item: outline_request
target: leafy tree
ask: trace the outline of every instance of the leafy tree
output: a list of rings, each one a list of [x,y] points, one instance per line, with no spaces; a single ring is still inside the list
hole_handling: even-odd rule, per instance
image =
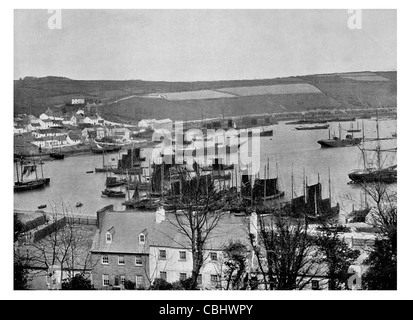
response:
[[[329,290],[340,290],[347,287],[349,275],[348,270],[349,268],[360,255],[360,251],[351,249],[345,241],[339,235],[337,226],[330,229],[326,227],[325,231],[315,240],[321,254],[319,261],[321,264],[325,264],[327,268],[327,273],[329,280],[328,286]]]
[[[244,281],[246,273],[247,259],[248,248],[244,244],[239,241],[233,242],[231,241],[224,249],[224,253],[225,261],[224,263],[225,267],[224,278],[227,284],[226,290],[237,290],[244,289],[245,291],[246,284]]]
[[[369,268],[363,276],[363,288],[369,290],[397,290],[397,255],[393,250],[391,244],[391,240],[376,240],[374,250],[365,262],[369,265]]]
[[[83,274],[76,274],[75,276],[65,280],[62,283],[62,290],[94,290],[94,288],[92,284],[90,279],[85,278]]]
[[[150,288],[150,290],[171,290],[173,289],[173,285],[165,280],[161,278],[156,278],[153,282],[153,283]]]
[[[136,286],[135,283],[136,282],[134,282],[130,280],[125,280],[124,286],[125,290],[134,290]]]

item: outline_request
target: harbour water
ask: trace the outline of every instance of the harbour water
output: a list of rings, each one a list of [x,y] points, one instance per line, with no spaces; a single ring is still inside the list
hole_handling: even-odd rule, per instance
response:
[[[328,130],[338,135],[339,122],[332,122],[329,129],[315,130],[296,130],[294,125],[287,125],[282,122],[267,128],[271,128],[275,131],[273,137],[261,137],[260,154],[260,176],[264,177],[264,169],[269,159],[270,165],[269,174],[271,178],[279,176],[280,188],[285,191],[285,199],[288,200],[294,191],[294,196],[301,196],[303,191],[304,171],[308,184],[316,184],[319,178],[323,186],[323,199],[329,196],[329,171],[330,175],[333,203],[340,203],[342,217],[351,211],[353,204],[358,208],[360,201],[361,187],[349,183],[348,173],[355,169],[363,168],[363,163],[360,150],[357,146],[338,148],[321,148],[317,141],[328,138]],[[103,162],[102,155],[91,154],[87,155],[67,157],[63,160],[46,161],[43,165],[44,176],[51,178],[50,186],[43,189],[24,192],[14,194],[14,208],[24,210],[37,210],[39,205],[46,204],[45,211],[60,210],[63,206],[70,211],[87,215],[95,215],[97,210],[112,203],[116,210],[124,210],[122,203],[126,199],[106,198],[101,198],[101,192],[105,187],[106,173],[94,173],[95,167],[101,167]],[[395,148],[397,144],[397,139],[391,137],[397,131],[397,120],[379,120],[380,138],[390,138],[379,142],[382,149]],[[376,139],[376,121],[372,119],[363,119],[365,138]],[[396,153],[383,153],[382,159],[386,166],[396,164]],[[115,153],[105,155],[105,164],[116,163],[120,154]],[[147,157],[147,161],[142,165],[147,167],[152,150],[144,149],[142,155]],[[341,126],[343,139],[346,133],[344,129],[350,129],[350,122],[342,122]],[[365,149],[375,149],[377,141],[365,142]],[[80,208],[75,206],[77,202],[84,203]],[[354,137],[361,137],[362,133],[354,133]],[[371,157],[367,154],[368,161],[375,161]]]

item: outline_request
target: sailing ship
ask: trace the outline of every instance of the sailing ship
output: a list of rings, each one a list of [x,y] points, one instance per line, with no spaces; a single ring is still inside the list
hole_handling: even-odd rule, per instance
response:
[[[312,130],[327,129],[329,128],[329,124],[324,124],[326,125],[321,125],[305,126],[300,126],[294,128],[297,130]]]
[[[351,134],[346,135],[344,139],[341,138],[341,127],[339,124],[339,137],[333,137],[331,140],[330,135],[330,130],[329,133],[329,138],[327,139],[323,139],[316,142],[322,146],[320,147],[327,148],[333,148],[342,147],[355,146],[360,144],[363,140],[363,138],[359,137],[355,137]]]
[[[31,164],[24,163],[23,158],[19,160],[21,161],[15,160],[16,175],[17,179],[14,184],[14,192],[19,192],[43,188],[50,184],[50,178],[44,178],[42,164],[40,161],[41,171],[41,179],[38,175],[37,166],[34,160]],[[29,176],[35,173],[35,179],[29,180],[24,181],[24,176]],[[20,162],[20,173],[19,170],[19,164]]]
[[[284,191],[280,190],[279,186],[278,177],[274,178],[270,178],[269,170],[270,164],[268,158],[267,162],[268,162],[264,169],[264,178],[256,177],[253,183],[253,177],[250,175],[242,175],[241,179],[242,183],[241,191],[242,199],[250,203],[259,203],[284,197],[285,193]]]
[[[318,176],[318,182],[312,185],[308,185],[307,178],[304,178],[303,185],[303,195],[298,197],[292,197],[291,202],[285,206],[286,211],[293,217],[306,218],[309,222],[316,223],[322,223],[329,219],[337,217],[340,211],[340,206],[338,202],[336,206],[332,207],[331,187],[330,173],[329,176],[329,197],[325,199],[322,198],[322,186],[320,182],[320,178]],[[292,174],[292,193],[294,196],[294,180]]]
[[[126,174],[127,172],[132,175],[139,174],[142,172],[141,162],[145,161],[146,158],[140,156],[141,149],[132,147],[132,148],[127,150],[127,154],[123,154],[118,161],[118,165],[105,165],[105,155],[104,157],[105,152],[102,152],[102,158],[103,156],[102,164],[102,168],[95,168],[95,173],[102,172],[108,172],[116,174]]]
[[[386,149],[382,149],[380,144],[379,123],[377,117],[376,124],[377,138],[374,140],[377,140],[377,146],[375,149],[371,149],[359,148],[362,154],[364,167],[363,169],[354,170],[354,171],[348,174],[353,183],[374,183],[379,182],[391,184],[397,182],[397,164],[392,166],[384,167],[384,164],[382,162],[382,152],[395,152],[398,150],[396,148]],[[377,161],[376,166],[368,166],[366,158],[366,151],[371,151],[375,153],[377,157]]]

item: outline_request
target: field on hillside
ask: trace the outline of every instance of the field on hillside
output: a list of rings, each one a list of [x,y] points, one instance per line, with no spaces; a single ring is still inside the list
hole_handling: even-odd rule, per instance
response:
[[[264,95],[294,94],[323,93],[318,89],[310,84],[304,83],[298,83],[296,84],[288,84],[265,86],[241,87],[225,88],[219,89],[219,91],[234,94],[241,96]]]
[[[163,99],[150,99],[137,97],[121,101],[118,103],[103,107],[103,112],[113,115],[124,116],[136,120],[157,118],[155,119],[169,118],[173,120],[200,120],[200,119],[250,115],[264,113],[272,113],[302,111],[313,109],[324,109],[339,108],[340,104],[327,96],[320,94],[287,94],[283,95],[269,95],[238,97],[222,99],[192,100],[171,101]]]
[[[191,100],[169,100],[154,98],[143,98],[135,97],[110,104],[103,108],[105,114],[118,115],[126,119],[159,118],[169,118],[177,120],[211,118],[226,116],[239,116],[252,114],[303,111],[312,109],[351,108],[373,108],[385,106],[397,107],[397,72],[362,72],[360,73],[330,74],[255,80],[242,80],[183,82],[153,82],[137,80],[119,81],[81,81],[58,77],[28,78],[14,81],[14,113],[30,113],[38,116],[50,106],[63,104],[73,97],[80,96],[110,102],[133,95],[158,94],[167,94],[174,99],[183,97]],[[215,95],[221,94],[239,95],[231,98]],[[365,76],[370,77],[370,81],[356,81],[353,77],[364,80]],[[283,91],[279,88],[295,88],[295,91]],[[301,93],[319,91],[323,93]],[[390,80],[384,82],[381,77]]]

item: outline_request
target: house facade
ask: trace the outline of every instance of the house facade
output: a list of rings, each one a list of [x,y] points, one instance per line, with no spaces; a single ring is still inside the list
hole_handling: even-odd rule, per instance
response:
[[[154,212],[142,212],[136,211],[114,212],[112,207],[98,213],[98,229],[91,250],[94,268],[92,274],[95,288],[103,290],[121,288],[127,280],[134,282],[136,288],[148,288],[155,279],[161,278],[171,283],[190,278],[192,274],[192,260],[191,245],[187,238],[178,231],[171,221],[176,215],[168,214],[161,208]],[[225,270],[223,249],[232,241],[242,241],[248,246],[247,238],[248,230],[245,226],[245,218],[228,215],[212,233],[210,238],[205,247],[205,261],[198,278],[198,286],[202,289],[220,289],[222,285],[222,277]]]

